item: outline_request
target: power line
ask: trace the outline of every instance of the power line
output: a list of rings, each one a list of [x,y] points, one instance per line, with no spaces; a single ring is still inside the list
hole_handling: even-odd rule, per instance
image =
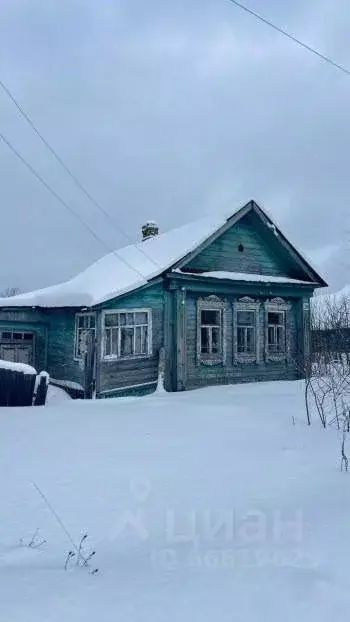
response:
[[[133,243],[133,241],[129,235],[119,226],[104,208],[90,193],[66,164],[57,152],[38,129],[34,122],[26,112],[9,89],[0,78],[0,86],[5,93],[9,98],[40,140],[72,180],[75,184],[89,201],[109,220],[119,233],[121,233],[129,242]],[[140,250],[144,255],[150,261],[157,267],[160,267],[153,259],[146,254],[144,250],[140,248]]]
[[[110,249],[105,243],[95,232],[85,220],[59,195],[21,154],[17,150],[4,135],[0,131],[0,138],[22,163],[34,176],[56,199],[64,207],[87,229],[94,239],[98,242],[107,250],[114,255],[121,261],[136,273],[144,280],[145,276],[114,250]]]
[[[237,7],[254,17],[261,22],[267,25],[286,37],[304,49],[313,54],[325,62],[329,64],[349,76],[350,76],[350,70],[331,59],[330,57],[326,56],[319,51],[302,41],[259,14],[236,0],[227,0]]]

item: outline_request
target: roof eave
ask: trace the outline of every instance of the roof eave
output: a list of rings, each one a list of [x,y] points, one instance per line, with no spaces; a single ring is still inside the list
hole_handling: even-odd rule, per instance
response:
[[[274,286],[278,287],[281,286],[291,288],[314,289],[319,286],[318,283],[312,282],[305,282],[273,281],[266,281],[250,279],[251,280],[239,279],[220,278],[213,276],[204,276],[200,274],[175,272],[168,272],[165,276],[170,280],[191,281],[195,282],[223,284],[224,285],[234,285],[236,286],[240,284],[248,285],[267,286],[269,287]]]

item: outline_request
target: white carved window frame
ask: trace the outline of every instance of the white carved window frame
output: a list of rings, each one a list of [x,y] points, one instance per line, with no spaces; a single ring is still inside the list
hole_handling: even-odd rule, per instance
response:
[[[215,295],[209,295],[208,297],[202,298],[198,298],[197,303],[197,323],[196,332],[197,336],[196,343],[196,359],[197,365],[205,365],[209,366],[220,365],[220,364],[225,365],[226,361],[227,342],[226,329],[226,321],[227,305],[226,301],[221,299]],[[217,357],[210,358],[210,359],[203,357],[201,350],[201,312],[204,311],[220,311],[221,325],[221,351]]]
[[[244,297],[233,303],[233,353],[234,363],[259,363],[260,345],[259,316],[261,303],[249,297]],[[238,352],[238,326],[237,315],[239,311],[250,312],[254,312],[255,318],[255,353],[244,353]]]
[[[282,298],[278,297],[268,300],[264,303],[265,311],[265,359],[268,361],[284,361],[288,359],[290,346],[288,339],[288,315],[291,308],[291,304],[287,302]],[[284,351],[279,353],[275,352],[269,352],[268,341],[268,314],[271,313],[283,313],[284,319]]]

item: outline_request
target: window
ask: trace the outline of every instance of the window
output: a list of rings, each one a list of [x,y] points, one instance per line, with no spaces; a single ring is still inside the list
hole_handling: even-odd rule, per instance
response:
[[[267,317],[267,333],[268,341],[267,345],[269,354],[284,354],[286,350],[285,327],[285,311],[269,311]]]
[[[291,344],[289,341],[290,330],[289,329],[291,320],[290,316],[291,304],[283,298],[277,297],[265,301],[265,360],[278,361],[287,360],[289,356]]]
[[[197,303],[197,326],[196,361],[197,365],[217,365],[226,363],[226,309],[227,305],[226,301],[215,295],[210,295],[204,298],[198,298]]]
[[[222,314],[221,310],[207,309],[203,309],[201,312],[200,324],[201,336],[201,354],[208,357],[218,358],[222,351],[221,326],[222,328]]]
[[[76,359],[81,359],[86,351],[88,338],[91,333],[95,336],[96,328],[96,318],[94,313],[80,313],[76,314],[75,323],[75,336],[74,353]]]
[[[233,304],[233,319],[234,323],[233,344],[234,358],[235,362],[258,362],[259,352],[259,338],[258,325],[260,302],[245,295]]]
[[[137,310],[109,311],[105,312],[103,319],[103,358],[108,359],[116,359],[129,358],[141,356],[149,356],[151,353],[151,311],[147,309],[139,309]]]
[[[244,311],[239,309],[237,312],[237,354],[243,354],[254,355],[256,351],[256,312],[253,310]]]

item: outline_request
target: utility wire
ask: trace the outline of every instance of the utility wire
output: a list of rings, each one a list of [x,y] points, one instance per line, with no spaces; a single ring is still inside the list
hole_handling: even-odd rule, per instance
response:
[[[90,193],[66,164],[57,152],[38,129],[34,122],[26,112],[9,89],[0,78],[0,87],[9,98],[40,140],[72,180],[75,184],[89,201],[103,214],[116,229],[120,233],[130,242],[133,243],[133,241],[129,235],[119,226],[104,208]],[[148,256],[144,250],[140,248],[140,252],[142,252],[147,259],[153,263],[156,267],[160,267],[152,258]]]
[[[334,61],[334,60],[297,38],[293,35],[278,26],[253,10],[249,8],[245,5],[241,3],[236,0],[227,0],[237,7],[254,17],[261,22],[267,25],[286,37],[304,49],[313,54],[323,61],[327,63],[349,76],[350,76],[350,69],[348,69],[344,66]]]
[[[59,195],[21,154],[17,150],[4,135],[0,131],[0,138],[22,163],[34,176],[57,200],[64,207],[86,228],[95,240],[99,243],[107,250],[114,255],[121,261],[136,273],[144,280],[145,276],[114,250],[108,247],[105,243],[95,232],[85,220]]]

